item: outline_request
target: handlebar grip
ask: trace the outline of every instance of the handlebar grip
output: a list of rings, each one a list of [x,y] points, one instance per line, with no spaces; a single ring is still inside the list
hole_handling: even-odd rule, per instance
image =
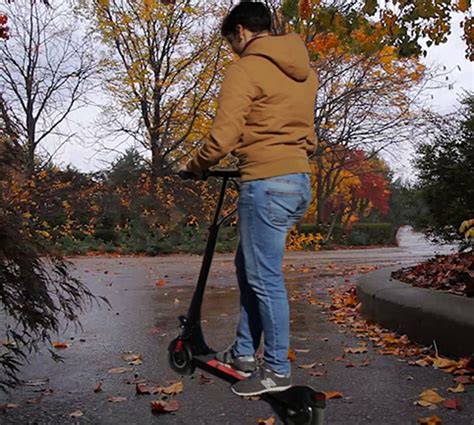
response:
[[[178,172],[178,176],[183,180],[187,180],[192,179],[195,177],[194,173],[184,170],[182,170]]]

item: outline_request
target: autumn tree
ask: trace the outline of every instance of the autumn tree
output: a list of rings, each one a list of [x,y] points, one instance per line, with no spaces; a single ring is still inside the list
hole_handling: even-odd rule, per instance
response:
[[[112,0],[99,0],[91,2],[82,2],[82,10],[90,19],[105,45],[102,73],[104,85],[112,100],[105,108],[105,134],[132,140],[148,154],[155,179],[172,171],[174,166],[195,147],[205,134],[215,106],[216,84],[219,80],[226,53],[222,48],[222,41],[215,30],[216,16],[220,14],[217,3],[186,0],[167,1],[141,0],[116,1]]]
[[[22,145],[26,153],[26,170],[29,175],[33,174],[36,166],[40,163],[40,154],[48,159],[52,154],[44,148],[45,142],[55,142],[59,147],[71,140],[72,136],[64,127],[72,112],[84,106],[87,94],[92,87],[92,77],[95,71],[95,62],[91,45],[80,29],[77,21],[64,3],[51,2],[51,8],[30,1],[18,0],[4,6],[5,14],[9,17],[10,37],[6,42],[0,44],[0,63],[2,67],[0,81],[4,89],[5,101],[11,105],[19,121],[22,136]],[[42,152],[37,151],[43,147]]]
[[[84,284],[70,274],[67,262],[52,249],[45,234],[31,226],[31,222],[15,210],[9,199],[5,198],[5,192],[14,178],[22,173],[26,159],[22,147],[18,143],[21,133],[20,120],[15,119],[12,111],[0,95],[0,302],[4,316],[4,328],[2,332],[2,347],[0,353],[0,390],[6,391],[19,383],[17,376],[18,371],[27,360],[28,354],[39,349],[43,344],[52,342],[52,337],[66,324],[80,325],[77,315],[93,302],[98,300]],[[55,360],[62,359],[54,352],[52,347],[47,347]],[[24,199],[24,205],[32,203],[32,199]]]
[[[418,146],[414,164],[418,174],[418,181],[417,186],[426,207],[425,211],[416,217],[417,224],[424,227],[425,231],[432,237],[445,241],[461,240],[463,237],[458,230],[463,221],[474,218],[474,173],[472,165],[474,160],[474,97],[473,93],[468,93],[462,100],[459,110],[446,116],[432,116],[431,120],[434,130],[429,138]]]

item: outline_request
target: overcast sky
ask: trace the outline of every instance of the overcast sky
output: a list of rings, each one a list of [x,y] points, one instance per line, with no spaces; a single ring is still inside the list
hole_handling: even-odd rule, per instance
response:
[[[427,57],[422,61],[431,66],[443,66],[452,71],[449,77],[449,83],[453,85],[451,91],[446,88],[430,91],[427,95],[427,99],[431,108],[440,113],[446,113],[456,109],[459,97],[464,90],[474,91],[474,64],[465,59],[465,44],[462,38],[462,30],[459,25],[460,17],[455,17],[452,33],[447,43],[441,46],[434,46],[430,48]],[[94,171],[106,167],[117,155],[116,151],[96,153],[100,147],[91,145],[91,139],[86,136],[82,142],[75,141],[61,148],[54,161],[63,166],[70,164],[83,171]],[[413,152],[408,146],[404,154],[395,161],[388,158],[391,166],[394,170],[396,175],[409,180],[411,173],[410,162]],[[75,123],[70,128],[78,132],[80,127],[90,130],[99,110],[93,108],[89,108],[73,115]],[[55,141],[50,141],[47,149],[52,152],[57,145]],[[109,140],[106,145],[113,149],[115,143]],[[119,148],[122,152],[128,145],[124,144]]]

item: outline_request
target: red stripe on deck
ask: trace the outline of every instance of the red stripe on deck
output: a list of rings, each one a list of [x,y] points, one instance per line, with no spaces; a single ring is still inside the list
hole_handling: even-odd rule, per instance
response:
[[[241,380],[245,378],[242,376],[237,372],[231,368],[223,365],[221,363],[214,359],[211,360],[207,362],[208,365],[217,369],[220,371],[237,379]]]

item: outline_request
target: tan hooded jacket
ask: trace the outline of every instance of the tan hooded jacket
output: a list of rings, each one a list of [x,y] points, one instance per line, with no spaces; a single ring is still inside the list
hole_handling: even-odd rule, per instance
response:
[[[302,39],[296,33],[282,36],[269,36],[253,39],[246,47],[241,59],[229,67],[222,84],[218,102],[218,109],[209,134],[203,146],[186,168],[199,175],[213,165],[217,164],[229,151],[238,158],[242,180],[253,180],[294,173],[310,173],[308,157],[315,149],[314,116],[314,105],[317,87],[317,78],[310,66],[308,53]]]

